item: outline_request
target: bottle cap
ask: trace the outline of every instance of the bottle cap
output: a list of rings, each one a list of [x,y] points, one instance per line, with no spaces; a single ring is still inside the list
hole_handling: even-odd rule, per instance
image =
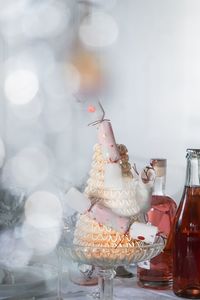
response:
[[[186,150],[187,154],[186,156],[187,158],[194,157],[200,157],[200,149],[196,149],[189,148]]]
[[[154,169],[156,173],[157,178],[158,177],[162,177],[166,175],[167,159],[161,158],[154,158],[150,160],[150,164]]]

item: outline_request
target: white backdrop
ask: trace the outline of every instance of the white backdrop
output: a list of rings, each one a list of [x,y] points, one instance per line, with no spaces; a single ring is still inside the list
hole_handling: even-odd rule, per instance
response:
[[[185,178],[185,171],[186,163],[185,158],[186,148],[193,147],[200,148],[200,87],[199,83],[200,73],[200,1],[196,0],[124,0],[117,3],[114,14],[119,26],[119,37],[116,43],[109,52],[108,59],[114,80],[114,85],[112,101],[106,105],[113,123],[118,140],[126,144],[133,159],[141,165],[148,161],[152,157],[164,157],[168,159],[168,171],[166,191],[178,201],[180,200]]]
[[[179,203],[184,184],[186,163],[185,159],[186,147],[200,147],[199,129],[200,125],[199,110],[200,84],[200,0],[132,0],[90,1],[103,4],[105,12],[111,16],[115,23],[104,23],[103,38],[108,33],[112,41],[105,47],[86,45],[102,60],[107,80],[107,89],[103,92],[102,103],[106,111],[106,116],[111,119],[117,142],[125,144],[128,148],[131,161],[136,163],[139,168],[147,164],[150,158],[161,157],[168,159],[167,192]],[[27,178],[26,164],[33,155],[33,148],[24,151],[24,147],[39,147],[39,153],[34,149],[34,158],[37,162],[39,157],[46,168],[40,183],[36,180],[34,187],[52,185],[52,177],[56,174],[68,185],[81,185],[86,178],[90,167],[93,145],[96,141],[96,130],[88,127],[83,107],[75,102],[72,95],[76,86],[77,73],[68,68],[68,84],[64,86],[58,75],[66,60],[73,34],[73,25],[70,21],[70,17],[73,12],[73,1],[47,1],[34,3],[28,0],[9,1],[2,4],[0,18],[2,40],[0,50],[5,42],[7,46],[1,62],[2,67],[11,72],[16,69],[30,69],[36,84],[37,93],[30,107],[11,103],[5,98],[1,106],[1,132],[6,144],[8,159],[19,152],[17,159],[19,170],[14,169],[15,177]],[[0,87],[4,95],[6,81],[8,97],[13,90],[7,76]],[[33,162],[33,177],[37,178],[40,173],[40,163],[37,167]],[[21,170],[21,156],[25,161],[24,166]],[[101,30],[94,33],[93,38],[101,34]],[[46,27],[42,26],[44,15]],[[9,173],[9,163],[5,169]],[[35,22],[38,12],[40,16]],[[31,175],[29,185],[33,179]],[[75,13],[73,20],[77,17]]]

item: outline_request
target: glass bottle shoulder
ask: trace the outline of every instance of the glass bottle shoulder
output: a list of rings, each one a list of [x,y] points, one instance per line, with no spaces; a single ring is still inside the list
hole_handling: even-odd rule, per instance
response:
[[[175,219],[176,227],[176,229],[181,228],[187,231],[193,229],[191,230],[196,230],[196,229],[200,230],[200,188],[199,186],[195,186],[189,187],[190,186],[185,186],[182,198],[179,205]]]
[[[164,211],[162,212],[167,211],[171,210],[171,209],[176,211],[177,207],[176,203],[171,197],[164,195],[152,195],[151,203],[151,207],[154,208]]]

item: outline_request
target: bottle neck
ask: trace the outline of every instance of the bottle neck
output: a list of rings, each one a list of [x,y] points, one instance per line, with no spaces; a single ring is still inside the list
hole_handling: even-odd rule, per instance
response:
[[[185,185],[190,187],[195,186],[200,186],[200,158],[198,157],[191,157],[187,159],[186,179],[186,181]]]
[[[166,180],[166,176],[159,176],[161,177],[156,177],[154,184],[153,191],[153,195],[165,195],[165,188]]]

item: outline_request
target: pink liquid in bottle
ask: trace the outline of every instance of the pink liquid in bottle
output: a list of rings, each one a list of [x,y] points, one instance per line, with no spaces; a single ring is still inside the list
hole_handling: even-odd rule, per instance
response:
[[[163,252],[155,258],[151,259],[150,264],[150,269],[145,269],[138,266],[138,282],[139,286],[147,288],[158,289],[168,289],[172,287],[172,227],[177,207],[175,201],[169,197],[165,195],[166,168],[166,159],[154,159],[150,161],[153,166],[156,172],[156,179],[153,193],[152,197],[151,208],[148,213],[148,221],[153,225],[158,227],[159,233],[167,238],[167,243],[165,248]]]

